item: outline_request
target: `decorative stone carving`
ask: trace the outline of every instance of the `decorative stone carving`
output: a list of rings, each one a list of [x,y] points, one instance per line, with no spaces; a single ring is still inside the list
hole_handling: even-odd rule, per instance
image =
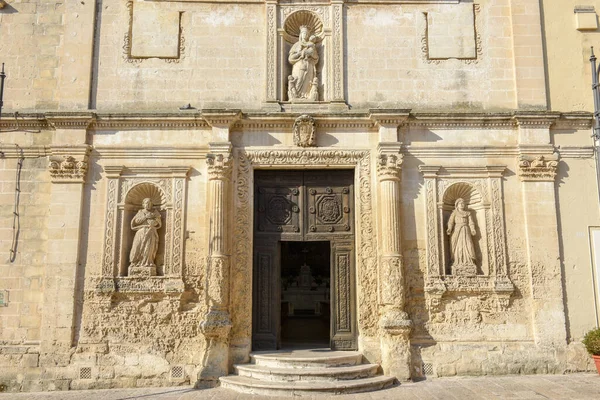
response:
[[[231,168],[231,164],[232,160],[228,155],[220,154],[208,154],[207,157],[208,170],[209,180],[227,180],[230,178]]]
[[[293,127],[293,138],[295,146],[306,147],[312,147],[316,146],[316,132],[315,121],[311,116],[307,115],[300,115],[295,121]]]
[[[465,199],[458,198],[455,203],[455,210],[452,212],[448,221],[447,234],[451,236],[450,245],[450,250],[452,262],[452,270],[455,275],[464,275],[471,276],[477,274],[476,259],[475,249],[472,236],[476,236],[475,226],[473,218],[470,211],[466,209]]]
[[[426,300],[430,311],[437,311],[442,303],[443,297],[449,293],[478,294],[489,293],[494,294],[499,311],[508,307],[510,297],[514,291],[514,286],[508,276],[504,219],[501,184],[504,166],[469,167],[446,167],[422,165],[418,169],[423,173],[425,181],[427,243],[427,277],[425,283]],[[468,219],[477,219],[479,232],[475,231],[478,241],[472,241],[475,255],[478,248],[481,252],[481,265],[472,265],[464,260],[470,258],[471,249],[463,250],[459,263],[468,265],[450,269],[445,268],[450,265],[452,239],[448,240],[448,230],[453,235],[460,235],[454,214],[454,226],[444,232],[440,232],[445,220],[459,203],[459,199],[471,205],[470,217],[462,216],[468,220],[461,222],[462,242],[472,238],[473,234]],[[459,236],[454,241],[459,241]]]
[[[298,109],[298,102],[308,109],[323,110],[328,109],[347,110],[344,95],[344,53],[343,4],[335,2],[331,4],[301,3],[294,4],[266,2],[266,33],[267,37],[266,62],[266,101],[270,103],[288,101],[293,104],[279,104],[285,109]],[[321,104],[325,102],[337,104]]]
[[[48,166],[52,181],[55,182],[63,182],[67,181],[78,182],[83,182],[88,168],[87,155],[79,160],[72,156],[68,155],[69,156],[58,155],[58,156],[49,156],[50,161]]]
[[[131,221],[131,229],[136,232],[134,237],[130,255],[129,275],[133,276],[137,275],[152,276],[156,275],[155,257],[158,250],[159,239],[158,230],[162,225],[160,213],[153,208],[153,204],[151,198],[144,198],[142,203],[143,208],[137,212]]]
[[[232,252],[233,256],[231,272],[231,305],[233,325],[231,337],[231,342],[241,342],[243,338],[251,336],[252,322],[252,291],[247,283],[252,281],[253,244],[252,209],[254,203],[252,179],[253,169],[268,166],[303,168],[307,166],[325,168],[338,167],[355,167],[358,185],[356,190],[357,216],[357,238],[356,263],[362,267],[357,270],[357,281],[361,283],[361,288],[358,292],[358,314],[366,316],[359,321],[361,334],[376,336],[378,318],[376,308],[377,301],[376,282],[377,255],[372,203],[371,159],[369,151],[359,151],[307,149],[287,149],[283,150],[261,149],[251,151],[236,149],[236,173],[234,181],[234,229],[233,234],[236,239]],[[237,358],[247,357],[250,351],[249,343],[243,349],[239,347]]]
[[[401,171],[401,166],[403,161],[401,153],[395,154],[389,154],[381,153],[378,158],[377,173],[380,180],[393,179],[400,179]]]
[[[318,90],[319,80],[317,76],[316,64],[320,61],[317,48],[318,37],[312,34],[311,28],[305,25],[301,25],[298,40],[292,47],[289,52],[288,61],[292,66],[292,73],[288,77],[288,100],[293,102],[296,101],[309,101],[314,102],[318,101]]]
[[[531,156],[522,155],[519,161],[519,176],[522,181],[554,181],[557,172],[558,160],[558,155],[554,154],[552,159],[546,159],[546,156],[541,155],[533,157]]]
[[[203,360],[202,367],[199,377],[198,385],[211,387],[217,384],[219,376],[226,375],[229,364],[228,357],[229,335],[232,325],[229,311],[230,261],[228,242],[228,215],[227,211],[230,207],[229,198],[229,185],[231,173],[230,143],[212,143],[211,147],[214,153],[207,155],[208,178],[207,213],[210,221],[208,235],[208,249],[206,289],[208,304],[208,311],[204,319],[199,326],[206,339],[206,355]]]
[[[186,196],[186,181],[189,167],[139,167],[104,166],[107,182],[107,201],[102,270],[101,280],[96,288],[98,292],[131,291],[138,293],[164,291],[183,291],[182,277],[184,221],[184,203]],[[153,220],[154,228],[144,228],[144,224],[152,224],[149,220]],[[133,228],[143,226],[134,233]]]

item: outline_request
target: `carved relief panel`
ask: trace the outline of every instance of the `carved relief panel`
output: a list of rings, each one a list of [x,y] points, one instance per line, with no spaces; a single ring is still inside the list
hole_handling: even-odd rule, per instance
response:
[[[107,202],[102,273],[102,279],[97,289],[103,291],[151,292],[158,291],[183,290],[183,284],[181,280],[184,233],[184,204],[188,167],[144,168],[125,168],[121,166],[106,166],[105,171],[108,179]]]
[[[301,235],[302,227],[302,223],[300,210],[302,208],[300,192],[302,184],[302,180],[298,177],[298,174],[282,172],[264,172],[255,182],[257,186],[256,204],[257,234],[282,233],[295,235]]]
[[[348,234],[353,232],[353,208],[351,204],[353,197],[353,187],[351,179],[348,183],[348,175],[343,171],[336,171],[328,174],[326,181],[323,175],[312,174],[308,171],[305,176],[306,198],[308,210],[307,219],[307,234],[309,237],[311,233],[327,233]]]
[[[514,287],[508,276],[506,253],[506,245],[501,183],[504,166],[442,168],[438,166],[424,166],[419,167],[425,178],[427,240],[427,272],[426,289],[429,307],[435,309],[439,304],[443,295],[447,292],[470,293],[495,293],[498,307],[502,309],[508,306]]]

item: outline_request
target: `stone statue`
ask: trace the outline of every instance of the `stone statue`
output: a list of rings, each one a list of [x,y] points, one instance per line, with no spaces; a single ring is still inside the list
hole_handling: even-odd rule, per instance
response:
[[[291,101],[297,100],[312,101],[318,101],[318,85],[319,81],[316,75],[316,65],[319,59],[318,52],[316,47],[317,37],[314,35],[309,36],[310,31],[309,27],[303,25],[300,28],[299,40],[292,46],[289,53],[288,60],[292,66],[292,74],[288,76],[288,99]]]
[[[457,275],[476,275],[477,269],[475,264],[476,258],[475,250],[472,236],[476,235],[475,227],[471,212],[465,209],[465,200],[459,197],[455,202],[455,209],[450,216],[448,223],[447,234],[451,235],[450,246],[453,272]]]
[[[147,275],[152,276],[156,275],[156,266],[154,261],[158,248],[159,241],[158,230],[162,225],[160,213],[153,209],[153,204],[150,198],[145,198],[142,202],[142,207],[133,218],[131,222],[131,229],[136,232],[130,254],[130,262],[129,275]]]

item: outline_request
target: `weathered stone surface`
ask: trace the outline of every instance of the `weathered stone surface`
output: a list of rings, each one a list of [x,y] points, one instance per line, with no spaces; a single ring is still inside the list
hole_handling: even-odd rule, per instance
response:
[[[5,296],[0,312],[0,382],[9,392],[170,385],[213,385],[235,365],[251,361],[255,283],[253,274],[255,207],[254,170],[354,170],[353,191],[324,224],[348,216],[348,254],[357,268],[345,284],[356,291],[356,305],[344,291],[329,294],[330,307],[346,307],[333,315],[350,316],[356,324],[346,331],[345,349],[355,346],[370,364],[380,364],[384,373],[403,380],[432,376],[556,373],[591,370],[592,365],[579,340],[598,319],[598,252],[589,232],[600,226],[594,153],[590,137],[592,104],[587,49],[593,34],[577,30],[573,0],[554,2],[531,0],[491,0],[477,4],[450,1],[321,3],[257,1],[244,2],[103,0],[101,4],[71,0],[56,3],[14,0],[0,10],[1,56],[7,73],[0,126],[0,290]],[[148,197],[155,204],[158,240],[148,241],[146,269],[128,268],[136,234],[130,222]],[[472,220],[460,254],[475,254],[453,265],[452,241],[457,224],[448,223],[461,197]],[[300,50],[318,55],[309,64],[316,92],[304,85],[293,103],[288,101],[288,75],[299,80],[304,71],[288,58]],[[326,242],[340,232],[320,231],[315,240]],[[261,293],[277,305],[279,293]],[[308,24],[314,37],[298,37]],[[305,204],[294,204],[303,217]]]

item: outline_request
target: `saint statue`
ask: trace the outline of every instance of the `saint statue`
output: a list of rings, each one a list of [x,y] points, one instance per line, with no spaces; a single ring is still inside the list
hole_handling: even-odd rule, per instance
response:
[[[299,39],[292,47],[289,53],[288,60],[292,67],[292,74],[288,76],[288,100],[318,101],[318,85],[319,81],[316,75],[316,65],[319,59],[318,52],[316,47],[317,37],[314,35],[309,36],[310,28],[304,25],[300,27]]]
[[[159,240],[158,229],[162,226],[160,213],[153,208],[153,204],[150,198],[145,198],[142,202],[142,207],[133,218],[131,222],[131,229],[136,232],[134,238],[130,254],[130,275],[156,275],[156,267],[154,261],[158,248]]]
[[[465,209],[465,200],[459,197],[455,202],[455,209],[451,214],[448,223],[447,234],[451,236],[450,246],[452,261],[452,266],[456,275],[475,275],[477,271],[475,263],[476,257],[474,245],[472,237],[476,235],[475,225],[470,211]]]

